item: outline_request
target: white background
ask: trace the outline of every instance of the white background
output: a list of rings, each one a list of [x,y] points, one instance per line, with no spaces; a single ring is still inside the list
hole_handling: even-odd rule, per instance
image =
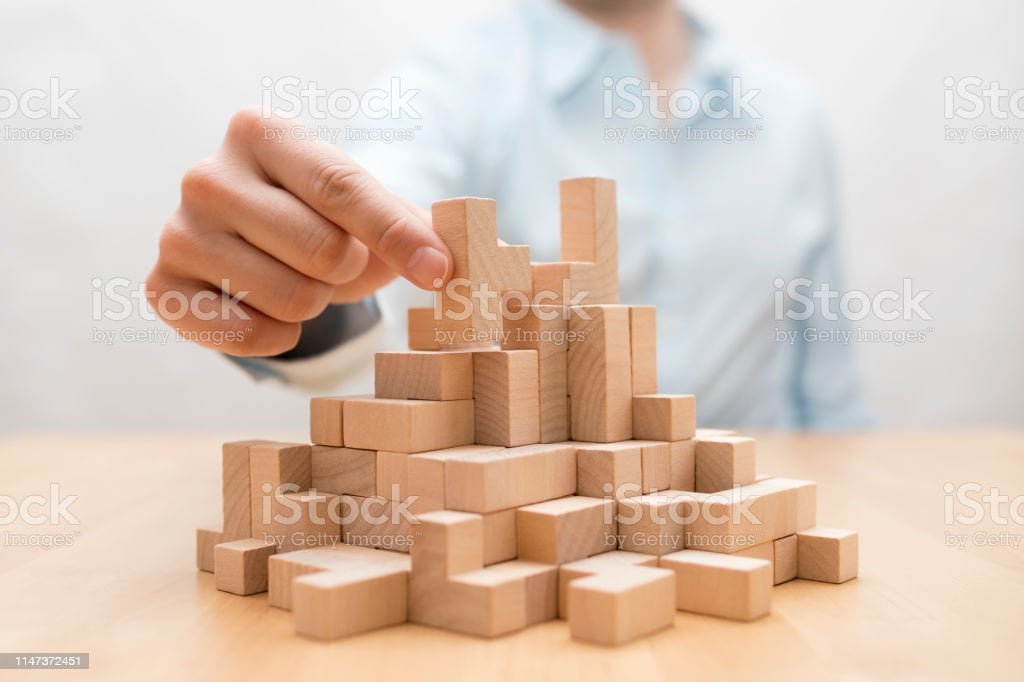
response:
[[[254,384],[230,364],[208,351],[180,343],[95,343],[92,328],[115,326],[91,319],[92,278],[143,279],[155,256],[158,231],[177,203],[178,180],[188,165],[213,151],[233,110],[257,101],[260,76],[296,75],[332,87],[363,88],[411,43],[501,4],[483,0],[393,0],[369,3],[327,1],[218,3],[183,0],[173,3],[35,1],[4,7],[0,28],[0,87],[17,91],[44,86],[56,74],[64,87],[80,89],[73,103],[81,116],[75,141],[50,144],[0,141],[0,327],[0,434],[39,432],[217,430],[262,437],[301,434],[306,418],[306,397],[279,388]],[[1024,87],[1024,4],[1010,0],[963,3],[912,0],[847,2],[702,0],[693,5],[712,25],[755,52],[780,62],[814,84],[827,105],[838,146],[847,286],[871,292],[896,287],[909,276],[917,288],[934,291],[926,303],[935,327],[926,343],[906,346],[867,344],[859,346],[869,399],[883,428],[1024,425],[1024,201],[1024,143],[976,142],[960,145],[942,139],[945,124],[971,125],[943,119],[943,78],[975,75],[1016,90]],[[162,329],[135,319],[134,327]]]

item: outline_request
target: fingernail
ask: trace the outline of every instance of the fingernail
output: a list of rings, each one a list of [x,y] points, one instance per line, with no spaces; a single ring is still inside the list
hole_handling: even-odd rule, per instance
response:
[[[412,255],[407,264],[407,269],[409,276],[417,286],[426,289],[439,289],[442,284],[448,268],[447,259],[440,251],[431,247],[424,246],[418,248]]]

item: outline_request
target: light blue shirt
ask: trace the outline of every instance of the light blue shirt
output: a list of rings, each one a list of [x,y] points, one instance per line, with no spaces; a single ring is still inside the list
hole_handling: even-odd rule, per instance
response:
[[[775,280],[804,277],[838,286],[837,234],[830,149],[820,110],[805,86],[759,59],[752,58],[691,20],[694,38],[686,78],[676,86],[700,95],[719,89],[731,94],[713,101],[713,111],[659,123],[648,110],[631,119],[632,100],[616,96],[611,103],[627,110],[608,116],[606,99],[620,79],[645,77],[645,68],[631,42],[606,32],[554,1],[524,0],[490,20],[430,40],[396,71],[402,87],[420,90],[411,102],[417,115],[358,124],[409,130],[414,140],[341,144],[393,191],[426,206],[439,199],[466,195],[496,198],[499,235],[508,243],[530,245],[532,261],[559,260],[558,180],[565,177],[602,176],[617,180],[619,260],[622,303],[657,305],[659,389],[663,392],[697,394],[699,423],[708,426],[848,428],[866,423],[851,348],[835,342],[779,341],[776,329],[799,330],[793,323],[775,319]],[[382,293],[381,302],[398,322],[405,305],[430,305],[430,297],[402,281]],[[716,111],[736,109],[738,117],[715,118]],[[637,139],[644,134],[662,136],[661,140]],[[729,134],[754,138],[730,141]]]

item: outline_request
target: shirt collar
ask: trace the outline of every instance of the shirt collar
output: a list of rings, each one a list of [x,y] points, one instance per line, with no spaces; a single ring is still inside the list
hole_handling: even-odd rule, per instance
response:
[[[561,99],[575,90],[615,51],[624,54],[636,64],[640,63],[634,47],[628,39],[609,32],[582,17],[558,0],[531,0],[526,3],[531,24],[538,37],[540,87],[553,99]],[[721,87],[727,83],[733,71],[733,59],[725,43],[702,22],[680,7],[679,11],[690,24],[692,37],[691,58],[684,80],[687,86],[702,90]]]

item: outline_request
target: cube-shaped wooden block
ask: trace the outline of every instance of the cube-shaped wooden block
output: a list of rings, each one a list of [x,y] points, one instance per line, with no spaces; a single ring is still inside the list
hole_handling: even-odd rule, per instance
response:
[[[348,568],[344,571],[330,571],[311,574],[296,578],[292,588],[292,597],[295,629],[297,633],[320,639],[334,639],[405,622],[407,618],[407,570],[388,564],[367,565]]]
[[[540,396],[538,366],[538,352],[534,350],[509,350],[505,351],[484,351],[473,353],[475,416],[475,443],[510,447],[538,443],[540,439]]]
[[[562,564],[617,549],[615,500],[573,496],[562,498],[521,507],[516,510],[518,559],[553,564]]]
[[[447,400],[473,399],[473,358],[470,352],[410,352],[378,352],[375,357],[375,397],[395,399]]]
[[[696,491],[706,493],[712,493],[730,489],[737,485],[747,485],[756,481],[755,439],[746,437],[725,436],[705,439],[698,439],[696,443]]]
[[[266,591],[268,587],[268,560],[276,551],[276,545],[266,543],[261,540],[250,538],[218,544],[214,550],[214,564],[215,582],[217,589],[239,595],[245,596]]]
[[[692,550],[685,550],[660,557],[660,567],[675,571],[677,608],[680,610],[750,622],[770,612],[773,577],[771,562],[764,560],[717,553]]]
[[[569,609],[568,620],[571,634],[574,638],[602,644],[618,645],[671,626],[674,622],[675,582],[673,572],[659,568],[630,567],[601,572],[574,580],[569,585]]]
[[[858,573],[858,536],[856,531],[816,527],[796,534],[798,542],[797,557],[798,567],[797,574],[798,578],[833,583],[841,583],[856,577]]]
[[[579,445],[576,452],[577,474],[577,494],[589,497],[613,497],[617,499],[642,494],[642,445],[627,441],[619,443]]]
[[[645,439],[667,441],[677,441],[693,438],[696,430],[696,397],[691,395],[652,394],[654,395],[638,395],[633,397],[633,437],[637,439]]]

